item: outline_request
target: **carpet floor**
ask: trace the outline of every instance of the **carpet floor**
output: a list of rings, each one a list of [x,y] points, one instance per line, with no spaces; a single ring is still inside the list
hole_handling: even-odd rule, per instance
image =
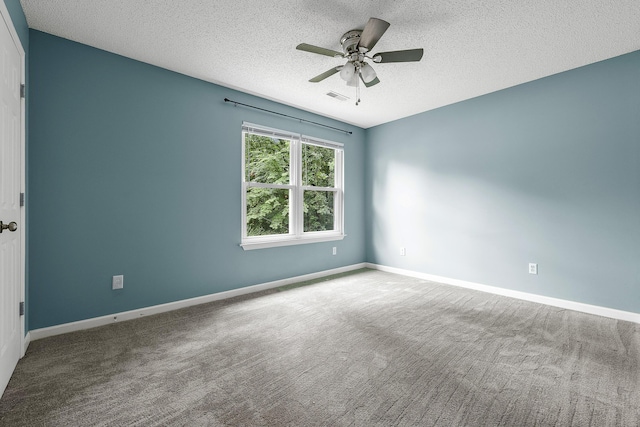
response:
[[[351,274],[202,305],[130,321],[34,341],[19,364],[0,402],[0,426],[473,426],[640,426],[640,325],[377,271],[361,270]]]

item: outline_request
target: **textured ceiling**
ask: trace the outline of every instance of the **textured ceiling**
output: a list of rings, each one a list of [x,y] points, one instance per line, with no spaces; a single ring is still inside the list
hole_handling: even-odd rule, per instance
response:
[[[640,49],[640,0],[423,0],[280,0],[269,2],[260,0],[21,0],[29,27],[224,86],[236,89],[366,128]],[[355,106],[355,91],[336,75],[317,84],[307,80],[346,61],[296,50],[301,42],[340,51],[339,38],[348,30],[364,27],[370,16],[383,19],[392,24],[372,52],[409,49],[423,47],[425,52],[421,63],[373,64],[382,83],[362,90],[360,105]],[[330,90],[351,98],[343,101],[326,96]]]

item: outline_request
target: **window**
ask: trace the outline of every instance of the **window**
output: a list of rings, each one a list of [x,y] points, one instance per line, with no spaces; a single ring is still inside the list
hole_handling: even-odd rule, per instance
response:
[[[242,197],[242,246],[245,250],[343,239],[343,153],[342,144],[317,139],[284,131],[244,123],[242,130],[243,154],[242,158],[243,174]]]

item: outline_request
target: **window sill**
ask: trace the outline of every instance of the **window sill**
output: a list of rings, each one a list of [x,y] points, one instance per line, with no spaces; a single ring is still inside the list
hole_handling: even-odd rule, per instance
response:
[[[240,245],[245,251],[250,250],[269,248],[276,247],[297,245],[332,241],[343,240],[346,235],[344,234],[330,234],[332,235],[327,235],[308,237],[294,238],[252,241],[241,243]]]

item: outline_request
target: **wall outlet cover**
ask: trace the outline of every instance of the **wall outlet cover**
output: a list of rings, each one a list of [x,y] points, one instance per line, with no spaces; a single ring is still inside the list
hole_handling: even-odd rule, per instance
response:
[[[123,289],[123,284],[124,276],[122,275],[114,275],[112,279],[112,289],[114,290],[119,289]]]

